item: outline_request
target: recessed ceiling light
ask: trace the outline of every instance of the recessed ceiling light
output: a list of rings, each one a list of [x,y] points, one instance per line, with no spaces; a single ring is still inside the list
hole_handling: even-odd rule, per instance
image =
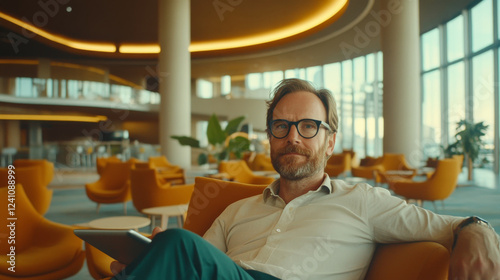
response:
[[[72,10],[72,8],[73,7],[70,6],[66,7],[66,11],[69,12],[73,11]]]

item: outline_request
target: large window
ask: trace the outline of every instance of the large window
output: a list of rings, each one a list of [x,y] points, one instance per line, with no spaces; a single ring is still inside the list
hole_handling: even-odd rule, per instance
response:
[[[448,111],[446,120],[448,124],[448,139],[447,144],[451,144],[455,141],[455,137],[457,125],[458,121],[465,119],[466,115],[465,114],[466,110],[465,103],[466,98],[465,91],[465,83],[464,62],[462,61],[449,66],[447,71],[448,77],[447,76],[448,84]]]
[[[439,66],[440,61],[439,40],[439,31],[437,28],[425,33],[422,37],[422,49],[423,69],[428,70]]]
[[[423,76],[423,97],[422,112],[423,140],[424,154],[431,157],[436,157],[440,155],[439,145],[441,142],[441,111],[440,74],[439,70],[434,70],[434,71],[427,73]]]
[[[447,61],[449,62],[454,61],[458,59],[463,58],[464,54],[464,22],[463,17],[464,16],[460,15],[446,24],[446,28],[447,40],[446,39],[447,47]]]
[[[422,92],[423,96],[422,115],[422,130],[424,153],[428,156],[440,155],[441,151],[434,148],[440,145],[444,147],[455,141],[457,122],[464,120],[475,123],[482,122],[489,126],[483,139],[486,145],[481,149],[479,158],[474,164],[478,167],[498,171],[499,154],[493,151],[498,151],[498,130],[494,127],[499,127],[498,80],[500,61],[495,61],[498,57],[499,47],[500,21],[498,17],[500,9],[498,1],[483,0],[449,21],[428,32],[422,34]],[[494,33],[494,22],[499,24],[497,28],[499,32]],[[439,54],[444,54],[446,59],[440,59]],[[445,134],[440,136],[441,132]]]
[[[472,51],[475,52],[492,44],[493,42],[493,9],[492,0],[483,0],[471,9],[470,13],[471,21],[471,28],[472,30],[471,35]]]

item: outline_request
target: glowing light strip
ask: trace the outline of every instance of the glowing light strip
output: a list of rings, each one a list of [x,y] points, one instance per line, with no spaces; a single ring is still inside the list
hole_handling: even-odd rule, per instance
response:
[[[109,79],[121,84],[124,85],[134,88],[139,89],[144,89],[141,86],[130,81],[124,79],[115,75],[111,74],[109,74]]]
[[[0,64],[8,64],[25,65],[38,65],[40,61],[36,60],[20,59],[0,59]]]
[[[16,114],[0,114],[0,120],[25,120],[48,121],[58,121],[81,122],[94,122],[96,123],[102,121],[106,121],[108,117],[99,115],[95,116],[86,116],[64,115],[38,115]]]
[[[160,53],[160,48],[159,44],[123,44],[119,46],[118,51],[118,52],[122,53],[135,54],[156,54]]]
[[[16,18],[8,15],[0,11],[0,17],[31,32],[36,34],[49,40],[71,48],[80,50],[100,52],[112,53],[116,52],[116,46],[111,43],[98,43],[75,40],[61,36],[50,33]]]
[[[68,68],[79,69],[88,70],[86,71],[93,72],[98,74],[105,75],[106,73],[106,71],[102,69],[96,67],[77,65],[77,64],[62,62],[50,62],[51,66],[55,66]]]

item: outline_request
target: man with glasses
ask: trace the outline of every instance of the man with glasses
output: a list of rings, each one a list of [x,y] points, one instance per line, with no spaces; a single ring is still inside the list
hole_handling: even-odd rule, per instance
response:
[[[180,230],[163,232],[153,239],[158,245],[149,255],[127,272],[143,277],[152,271],[161,271],[161,277],[169,279],[192,279],[188,271],[195,270],[200,279],[362,279],[367,272],[376,243],[392,243],[431,240],[442,244],[451,250],[450,269],[450,279],[500,279],[500,256],[497,236],[484,220],[477,217],[463,218],[439,215],[413,205],[409,205],[382,188],[374,188],[366,184],[349,185],[342,180],[330,180],[324,171],[327,160],[333,152],[338,124],[335,100],[327,90],[317,90],[304,80],[289,79],[281,82],[275,90],[273,99],[268,102],[267,127],[273,166],[280,175],[280,179],[274,182],[264,190],[263,194],[238,201],[230,205],[215,221],[204,237],[208,243],[190,233]],[[172,255],[181,256],[182,262],[172,262]]]

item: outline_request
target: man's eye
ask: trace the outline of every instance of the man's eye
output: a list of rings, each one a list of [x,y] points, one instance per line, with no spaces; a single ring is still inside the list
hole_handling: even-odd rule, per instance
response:
[[[283,123],[284,124],[277,124],[276,127],[278,129],[286,129],[287,127],[287,125]]]

